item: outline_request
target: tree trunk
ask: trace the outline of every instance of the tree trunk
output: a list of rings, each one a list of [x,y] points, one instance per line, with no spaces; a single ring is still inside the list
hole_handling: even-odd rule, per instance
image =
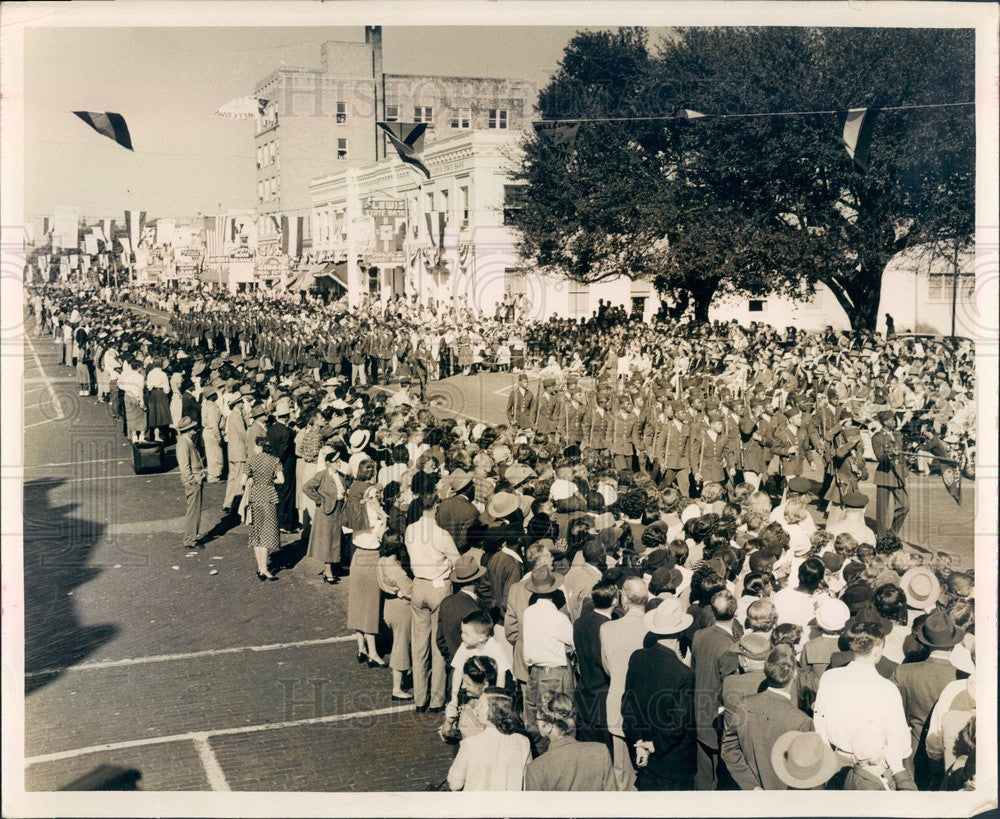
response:
[[[710,290],[697,292],[692,294],[695,300],[694,321],[700,324],[706,324],[709,320],[708,316],[709,310],[715,291],[714,288]]]

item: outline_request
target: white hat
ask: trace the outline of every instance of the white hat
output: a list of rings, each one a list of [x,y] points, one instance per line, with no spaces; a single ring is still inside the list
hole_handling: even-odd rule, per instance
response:
[[[557,479],[553,481],[550,491],[550,496],[551,500],[556,501],[565,500],[577,493],[578,489],[575,483],[571,481],[563,479]]]
[[[365,449],[370,441],[371,435],[370,431],[366,429],[360,429],[353,431],[349,439],[349,448],[352,453],[358,453]]]
[[[665,599],[657,606],[645,614],[643,618],[643,624],[648,631],[660,635],[673,635],[685,631],[693,622],[693,617],[685,611],[683,603],[675,597],[670,597]]]
[[[693,502],[683,510],[680,517],[683,524],[691,520],[702,516],[701,508],[697,504]]]
[[[850,616],[850,610],[846,603],[839,599],[822,596],[815,605],[815,619],[818,626],[825,631],[834,632],[842,630]]]
[[[601,483],[597,491],[604,498],[606,506],[610,506],[617,502],[618,496],[616,489],[613,485]]]

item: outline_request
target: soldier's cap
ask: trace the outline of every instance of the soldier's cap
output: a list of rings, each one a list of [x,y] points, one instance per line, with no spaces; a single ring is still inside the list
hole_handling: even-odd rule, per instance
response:
[[[787,484],[789,491],[799,494],[807,494],[818,495],[822,485],[818,482],[808,478],[797,476],[788,479]]]
[[[843,501],[843,505],[847,508],[864,508],[868,505],[869,501],[868,497],[864,494],[860,492],[850,492],[845,494]]]

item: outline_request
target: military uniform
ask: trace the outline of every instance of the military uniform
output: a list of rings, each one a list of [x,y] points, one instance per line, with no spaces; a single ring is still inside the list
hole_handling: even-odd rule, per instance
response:
[[[897,430],[888,430],[884,428],[872,436],[872,447],[878,464],[875,473],[876,499],[876,533],[880,536],[890,530],[898,535],[909,510],[909,501],[905,481],[905,466],[902,456],[902,434]],[[880,421],[885,415],[893,413],[879,413]],[[893,507],[891,522],[888,514]]]

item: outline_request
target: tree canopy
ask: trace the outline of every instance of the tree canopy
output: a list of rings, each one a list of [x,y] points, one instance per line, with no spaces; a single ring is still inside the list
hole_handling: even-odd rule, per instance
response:
[[[695,317],[705,320],[711,298],[723,293],[810,295],[819,281],[830,287],[855,327],[875,327],[882,276],[889,259],[912,244],[971,243],[974,221],[974,108],[970,106],[883,111],[876,117],[868,171],[857,170],[841,142],[843,119],[832,113],[797,113],[947,104],[974,100],[974,38],[967,30],[752,28],[681,29],[651,52],[644,29],[578,33],[567,47],[557,73],[538,99],[544,119],[582,119],[571,150],[542,134],[528,138],[517,177],[526,183],[522,208],[514,215],[522,254],[542,267],[588,283],[620,275],[654,279],[660,290],[695,304]],[[711,115],[703,119],[662,119],[686,108]],[[782,112],[791,116],[731,116]]]

